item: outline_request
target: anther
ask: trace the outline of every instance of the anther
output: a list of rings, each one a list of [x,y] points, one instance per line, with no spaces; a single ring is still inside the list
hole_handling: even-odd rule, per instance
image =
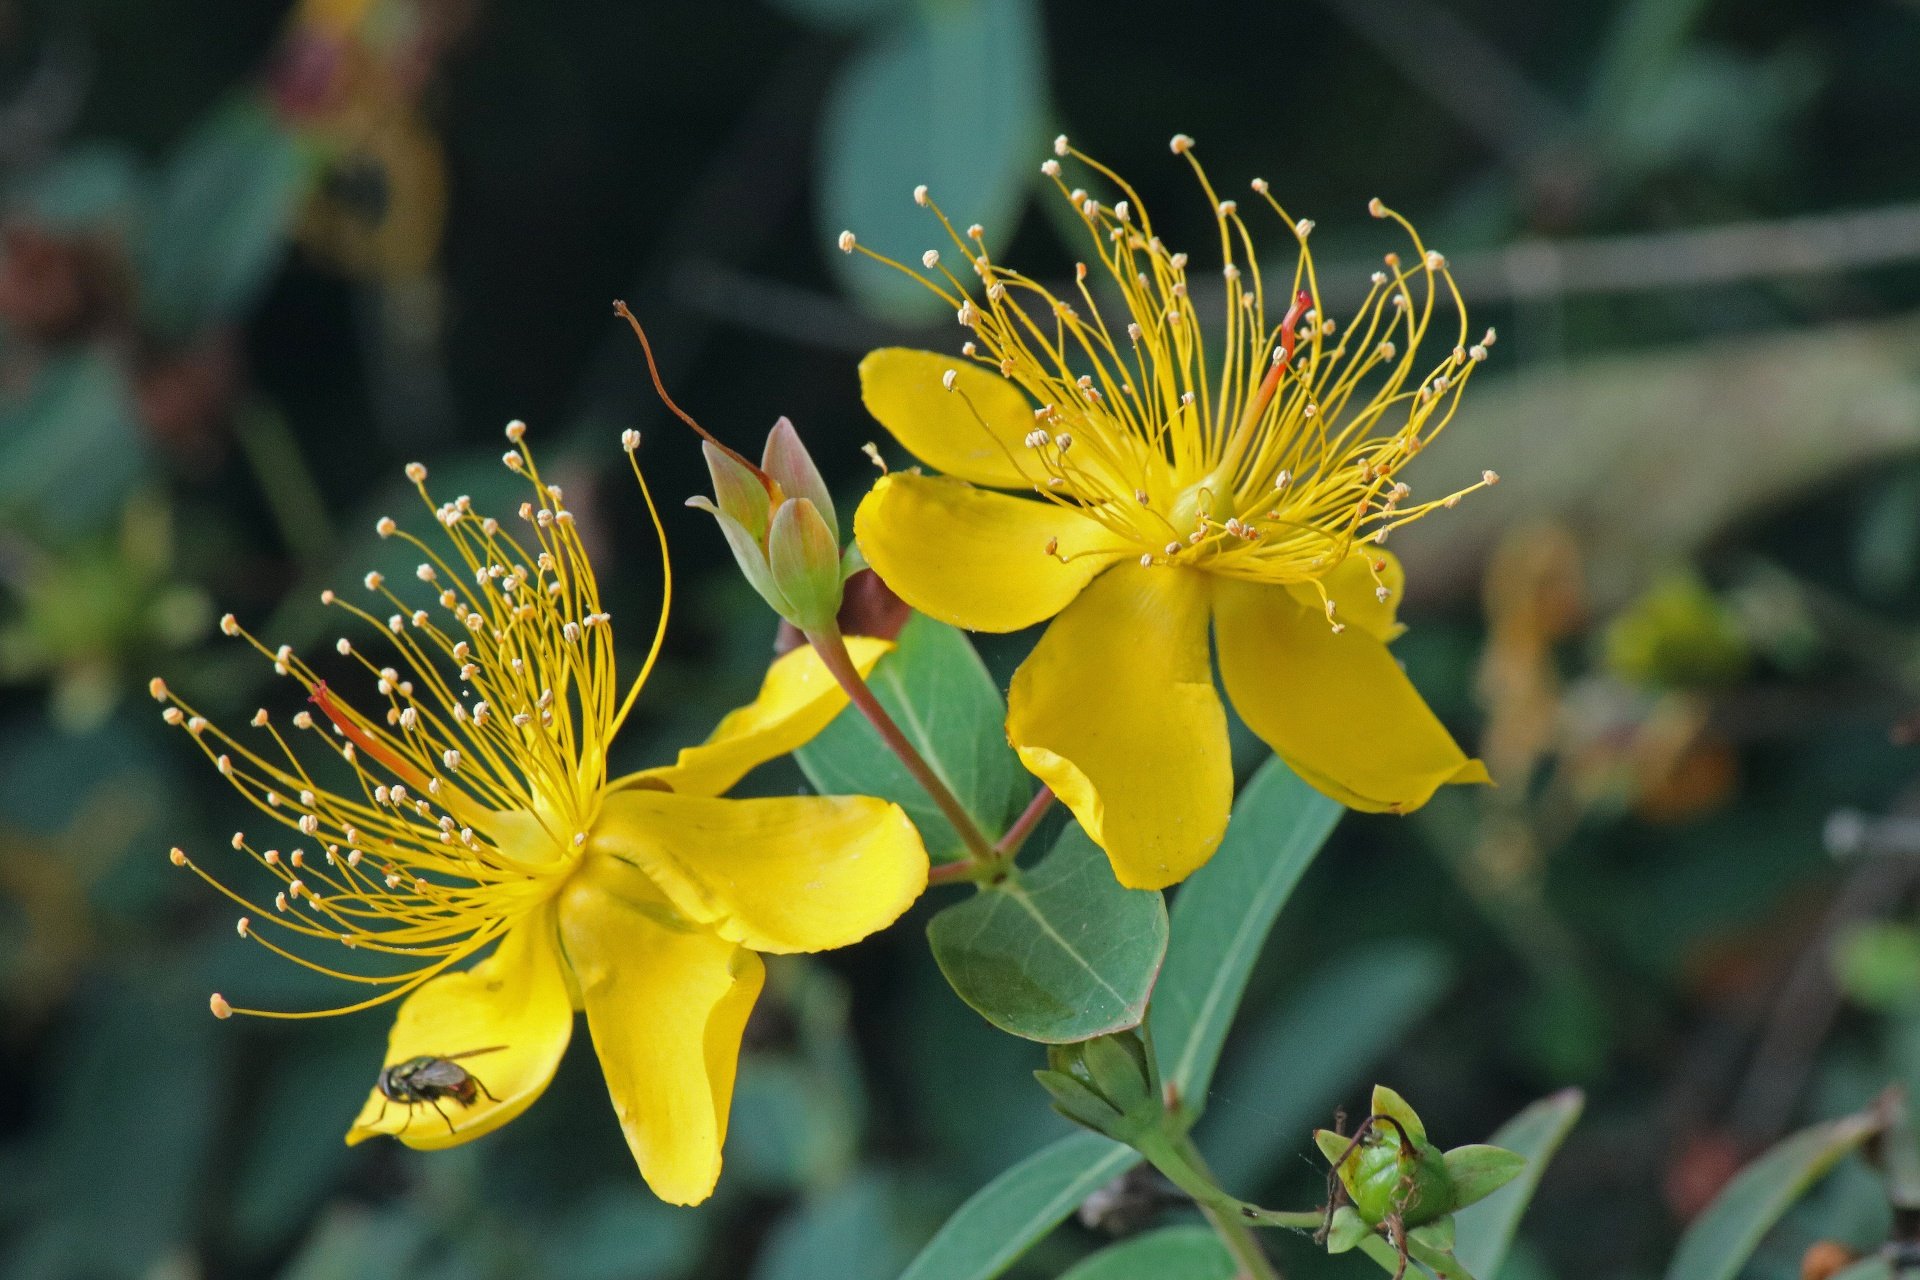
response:
[[[1042,175],[1052,178],[1057,178],[1062,170],[1057,160],[1047,159],[1040,167]]]
[[[375,526],[377,534],[383,539],[393,536],[397,531],[397,523],[390,517],[383,516],[378,519]]]
[[[943,388],[948,391],[953,391],[957,383],[957,370],[950,369],[943,372],[941,380]]]
[[[163,679],[154,676],[148,683],[148,691],[155,700],[165,702],[169,696],[168,689]]]
[[[178,707],[168,706],[163,711],[163,721],[172,726],[178,726],[185,720],[185,714]]]
[[[1219,202],[1217,211],[1219,216],[1223,218],[1233,216],[1237,211],[1237,201],[1231,200],[1223,200]]]
[[[1482,480],[1484,484],[1490,487],[1499,484],[1500,477],[1497,473],[1489,469],[1482,472]]]
[[[1069,141],[1067,135],[1059,134],[1053,142],[1053,153],[1058,157],[1065,157],[1069,152]]]
[[[1259,194],[1266,194],[1269,189],[1269,183],[1263,178],[1256,177],[1250,181],[1250,186],[1253,191]]]
[[[404,468],[407,479],[417,485],[423,483],[427,476],[427,468],[419,462],[410,462]]]
[[[1425,259],[1425,265],[1429,271],[1435,271],[1442,270],[1446,264],[1446,257],[1437,250],[1428,250]]]
[[[507,424],[504,430],[505,435],[508,440],[516,444],[521,442],[527,430],[527,424],[522,420],[514,419]]]
[[[629,453],[635,452],[641,443],[641,435],[639,431],[634,429],[627,429],[622,432],[621,443],[624,450]]]
[[[1174,135],[1170,141],[1170,150],[1175,154],[1184,154],[1191,150],[1194,145],[1194,139],[1183,133]]]
[[[337,640],[335,647],[338,653],[346,657],[352,653],[352,645],[350,640],[346,637],[342,637]]]
[[[220,629],[223,633],[231,637],[239,635],[239,628],[236,617],[231,612],[222,616],[219,623]]]
[[[172,864],[177,867],[186,865],[188,860],[183,850],[178,847],[172,847],[169,852],[169,859]]]
[[[929,188],[924,184],[916,186],[913,191],[913,199],[916,205],[923,207],[927,206],[929,202]]]
[[[940,261],[940,252],[936,249],[928,249],[922,255],[921,260],[925,268],[930,270],[937,266]]]
[[[1314,229],[1315,223],[1309,219],[1302,218],[1295,223],[1294,230],[1300,240],[1306,240]]]
[[[1044,549],[1046,554],[1051,557],[1057,555],[1058,551],[1059,539],[1055,536],[1048,539]]]
[[[839,235],[837,241],[838,246],[842,252],[851,254],[855,248],[856,240],[854,233],[849,230],[843,230]]]
[[[227,1000],[220,993],[216,992],[209,996],[209,1008],[214,1017],[223,1020],[231,1018],[233,1011]]]
[[[1375,197],[1368,202],[1368,211],[1374,218],[1383,218],[1387,216],[1387,210],[1381,198]]]

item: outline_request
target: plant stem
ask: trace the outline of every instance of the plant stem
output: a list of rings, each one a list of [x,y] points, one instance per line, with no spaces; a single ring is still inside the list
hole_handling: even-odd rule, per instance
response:
[[[1204,1217],[1236,1261],[1245,1280],[1282,1280],[1281,1273],[1267,1256],[1250,1229],[1251,1224],[1314,1228],[1320,1223],[1318,1213],[1276,1213],[1245,1204],[1221,1190],[1188,1136],[1155,1132],[1144,1136],[1135,1146],[1165,1176],[1196,1202]]]
[[[1003,858],[1010,859],[1016,854],[1051,806],[1055,797],[1050,788],[1043,785],[1034,796],[1027,807],[1007,830],[995,847],[995,852]]]
[[[969,861],[948,865],[967,868],[966,873],[952,872],[946,878],[976,878],[1004,861],[960,802],[904,734],[870,690],[853,661],[837,625],[806,633],[808,640],[850,700],[860,710],[948,820],[968,850]]]

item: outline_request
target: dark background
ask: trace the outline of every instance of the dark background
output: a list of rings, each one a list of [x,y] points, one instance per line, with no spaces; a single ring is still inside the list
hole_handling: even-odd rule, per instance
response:
[[[436,1155],[339,1141],[379,1062],[386,1016],[275,1024],[208,1018],[206,992],[291,1010],[337,995],[237,939],[222,903],[165,863],[172,843],[213,857],[243,810],[143,695],[155,672],[229,723],[287,691],[212,623],[229,608],[266,637],[316,651],[332,640],[314,594],[365,572],[376,515],[407,511],[398,468],[413,457],[484,500],[509,417],[566,479],[619,616],[653,610],[652,547],[615,441],[636,426],[684,582],[668,649],[617,764],[664,760],[751,691],[774,631],[708,522],[677,505],[706,484],[692,437],[661,410],[610,299],[625,297],[651,329],[675,398],[743,450],[788,413],[851,506],[868,472],[854,362],[880,342],[958,347],[950,319],[832,244],[843,226],[909,259],[936,241],[908,194],[918,181],[1035,276],[1071,270],[1059,204],[1033,181],[1057,130],[1126,174],[1198,259],[1212,219],[1166,139],[1190,132],[1223,192],[1258,174],[1314,232],[1324,277],[1357,282],[1385,245],[1364,204],[1382,195],[1451,255],[1475,314],[1502,336],[1457,422],[1413,478],[1435,492],[1490,465],[1505,483],[1395,539],[1413,574],[1406,662],[1439,711],[1486,756],[1502,786],[1443,798],[1413,819],[1348,818],[1288,911],[1255,980],[1200,1137],[1228,1187],[1269,1204],[1316,1201],[1307,1130],[1384,1078],[1411,1096],[1444,1145],[1477,1140],[1529,1099],[1570,1082],[1591,1090],[1589,1114],[1548,1176],[1506,1280],[1658,1275],[1676,1233],[1742,1161],[1792,1129],[1920,1074],[1920,843],[1888,819],[1912,808],[1914,761],[1903,726],[1920,696],[1920,6],[1907,2],[1339,0],[1161,6],[1020,0],[796,0],[751,4],[440,0],[0,4],[0,1276],[886,1279],[964,1195],[1063,1128],[1028,1077],[1039,1051],[993,1033],[946,990],[915,918],[850,953],[778,962],[751,1031],[720,1195],[693,1212],[651,1202],[628,1160],[584,1039],[541,1104],[496,1137]],[[1883,1240],[1887,1213],[1873,1179],[1849,1165],[1777,1234],[1753,1274],[1788,1277],[1810,1239]],[[1289,1276],[1366,1276],[1372,1264],[1276,1242]],[[1069,1225],[1016,1274],[1056,1276],[1099,1238]],[[1025,642],[988,639],[982,649],[1004,678]],[[750,785],[797,786],[785,764]]]

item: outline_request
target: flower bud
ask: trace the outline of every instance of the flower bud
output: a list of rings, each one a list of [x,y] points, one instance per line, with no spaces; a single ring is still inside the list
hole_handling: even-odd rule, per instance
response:
[[[1514,1152],[1486,1145],[1465,1146],[1443,1153],[1429,1141],[1422,1121],[1407,1102],[1393,1089],[1377,1085],[1372,1096],[1372,1113],[1352,1137],[1321,1129],[1315,1135],[1318,1146],[1333,1165],[1359,1222],[1369,1229],[1391,1221],[1408,1230],[1442,1222],[1450,1213],[1478,1201],[1516,1176],[1527,1161]],[[1328,1244],[1337,1251],[1354,1246],[1353,1226],[1335,1213]],[[1436,1227],[1434,1235],[1449,1234]]]
[[[690,498],[687,504],[715,516],[747,581],[783,619],[804,632],[830,629],[840,606],[845,573],[833,505],[827,488],[790,421],[782,417],[769,435],[761,468],[708,441],[702,448],[714,486],[714,498]]]
[[[1048,1046],[1049,1069],[1034,1074],[1053,1097],[1056,1109],[1074,1121],[1123,1142],[1157,1124],[1161,1113],[1160,1093],[1146,1046],[1135,1029],[1084,1041]]]

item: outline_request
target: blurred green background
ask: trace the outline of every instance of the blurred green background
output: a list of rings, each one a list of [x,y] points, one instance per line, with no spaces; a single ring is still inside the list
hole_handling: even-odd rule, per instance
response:
[[[339,1139],[380,1062],[386,1015],[279,1024],[208,1018],[206,992],[285,1009],[333,1003],[333,992],[237,939],[224,904],[165,862],[169,844],[217,855],[243,809],[143,696],[151,673],[229,721],[288,690],[211,622],[230,608],[273,643],[328,644],[316,596],[372,564],[375,516],[411,512],[398,470],[411,457],[485,496],[508,418],[524,417],[591,536],[615,614],[651,611],[650,541],[615,439],[638,426],[686,591],[622,764],[663,760],[752,690],[775,629],[706,522],[677,506],[705,484],[692,438],[660,409],[610,299],[625,297],[650,327],[675,398],[742,448],[787,413],[851,501],[868,474],[854,360],[882,342],[958,347],[950,316],[832,245],[842,226],[902,256],[935,243],[909,192],[920,181],[1032,275],[1065,276],[1073,260],[1036,169],[1060,129],[1137,183],[1178,247],[1204,250],[1211,216],[1165,140],[1188,131],[1224,191],[1264,175],[1313,237],[1336,299],[1387,248],[1364,203],[1382,195],[1448,253],[1497,354],[1416,482],[1439,487],[1491,465],[1507,483],[1404,534],[1415,626],[1399,647],[1422,689],[1502,781],[1402,820],[1350,817],[1310,874],[1260,967],[1200,1139],[1227,1186],[1269,1204],[1318,1202],[1307,1131],[1382,1077],[1411,1096],[1444,1144],[1476,1140],[1528,1099],[1569,1082],[1592,1091],[1588,1116],[1547,1178],[1507,1280],[1657,1275],[1677,1232],[1742,1161],[1801,1121],[1857,1105],[1887,1081],[1920,1081],[1920,720],[1920,6],[1909,0],[1322,0],[1165,6],[1040,0],[786,0],[733,4],[554,0],[0,1],[0,1277],[888,1280],[967,1192],[1064,1129],[1029,1078],[1040,1051],[992,1032],[939,979],[915,917],[851,953],[779,962],[750,1030],[720,1196],[694,1212],[652,1203],[633,1171],[584,1043],[541,1104],[498,1136],[440,1155]],[[1753,1274],[1789,1278],[1810,1239],[1884,1240],[1888,1210],[1865,1172],[1847,1166],[1777,1234]],[[1115,1210],[1060,1231],[1016,1273],[1051,1277],[1137,1214]],[[1289,1276],[1366,1276],[1371,1263],[1274,1242]],[[1004,678],[1023,642],[982,644]],[[769,792],[799,785],[786,765],[752,780]]]

